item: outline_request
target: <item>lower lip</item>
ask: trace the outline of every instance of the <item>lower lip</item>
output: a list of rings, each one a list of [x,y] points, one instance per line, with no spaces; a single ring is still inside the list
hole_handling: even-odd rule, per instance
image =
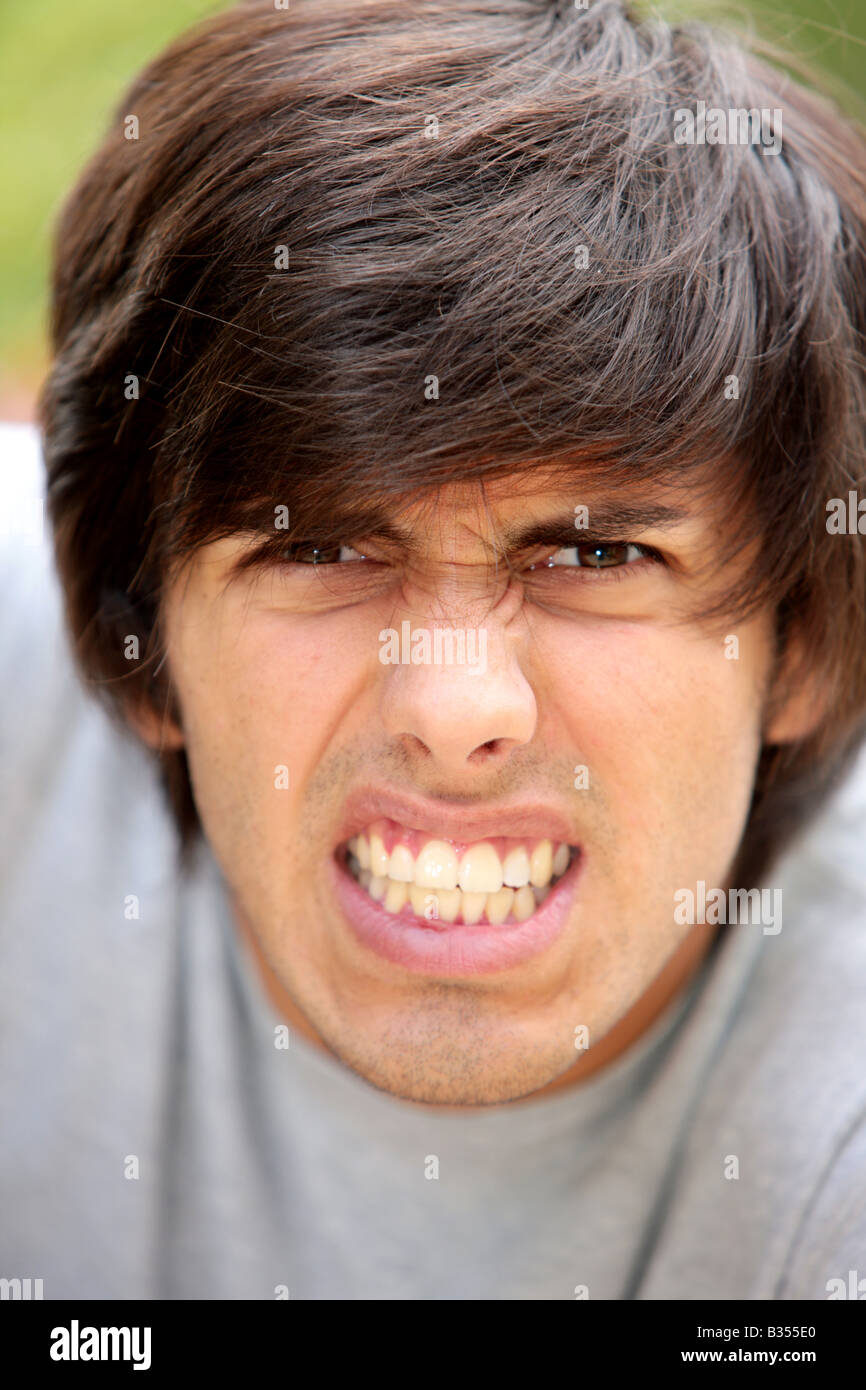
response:
[[[330,862],[335,894],[347,923],[358,940],[379,956],[413,973],[443,977],[469,977],[513,969],[541,954],[557,940],[565,928],[574,899],[576,885],[583,863],[582,851],[529,920],[508,925],[421,924],[419,918],[408,913],[388,914],[355,880],[347,869],[333,857]]]

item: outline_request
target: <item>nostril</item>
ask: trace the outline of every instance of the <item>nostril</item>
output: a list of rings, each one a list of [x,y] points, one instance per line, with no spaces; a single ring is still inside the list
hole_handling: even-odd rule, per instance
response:
[[[507,741],[499,738],[493,738],[478,746],[474,751],[472,756],[494,754],[499,753],[502,749]]]

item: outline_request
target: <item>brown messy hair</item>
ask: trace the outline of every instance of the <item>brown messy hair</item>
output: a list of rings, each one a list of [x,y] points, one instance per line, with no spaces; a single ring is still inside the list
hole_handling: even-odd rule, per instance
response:
[[[827,500],[864,487],[864,391],[866,159],[862,134],[820,98],[732,39],[700,25],[643,20],[615,0],[593,0],[586,11],[548,0],[294,0],[289,11],[242,3],[182,37],[139,76],[59,219],[52,322],[55,359],[40,404],[58,568],[80,669],[118,714],[138,704],[176,715],[160,635],[160,599],[173,568],[199,545],[242,530],[260,529],[274,548],[298,536],[322,546],[359,535],[374,507],[444,484],[558,463],[621,488],[696,478],[716,459],[716,485],[730,494],[741,544],[760,538],[758,559],[724,602],[739,617],[773,604],[780,663],[796,632],[806,659],[786,680],[820,675],[827,709],[815,733],[789,746],[763,748],[736,874],[744,881],[760,874],[847,767],[866,729],[866,536],[827,535]],[[673,113],[703,100],[709,107],[782,109],[785,138],[777,156],[751,145],[676,144]],[[184,752],[162,752],[162,771],[184,848],[200,829]],[[273,533],[274,502],[289,504],[292,531]],[[125,660],[124,638],[140,634],[142,660]],[[430,375],[439,377],[439,399],[424,390]],[[737,375],[738,399],[723,389]]]

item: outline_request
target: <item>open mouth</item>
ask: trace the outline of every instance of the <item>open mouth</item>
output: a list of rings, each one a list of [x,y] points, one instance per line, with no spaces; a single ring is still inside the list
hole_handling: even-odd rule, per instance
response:
[[[387,820],[378,820],[339,847],[336,857],[367,895],[389,914],[407,916],[418,926],[477,925],[506,926],[525,922],[534,914],[580,853],[579,848],[549,839],[496,837],[472,843],[434,838]]]

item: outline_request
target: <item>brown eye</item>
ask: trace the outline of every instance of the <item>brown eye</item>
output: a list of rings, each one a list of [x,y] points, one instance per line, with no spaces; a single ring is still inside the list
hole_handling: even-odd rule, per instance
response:
[[[294,550],[286,557],[290,562],[313,565],[332,565],[360,560],[365,558],[361,553],[348,546],[340,546],[336,545],[322,548],[298,548]]]
[[[628,542],[603,542],[587,541],[576,546],[563,548],[553,554],[539,565],[534,565],[529,568],[554,568],[559,566],[576,568],[599,569],[622,567],[642,558],[655,555],[651,548]]]
[[[592,568],[605,568],[612,565],[623,564],[641,556],[640,547],[626,543],[604,543],[595,545],[591,544],[574,548],[578,564]]]

